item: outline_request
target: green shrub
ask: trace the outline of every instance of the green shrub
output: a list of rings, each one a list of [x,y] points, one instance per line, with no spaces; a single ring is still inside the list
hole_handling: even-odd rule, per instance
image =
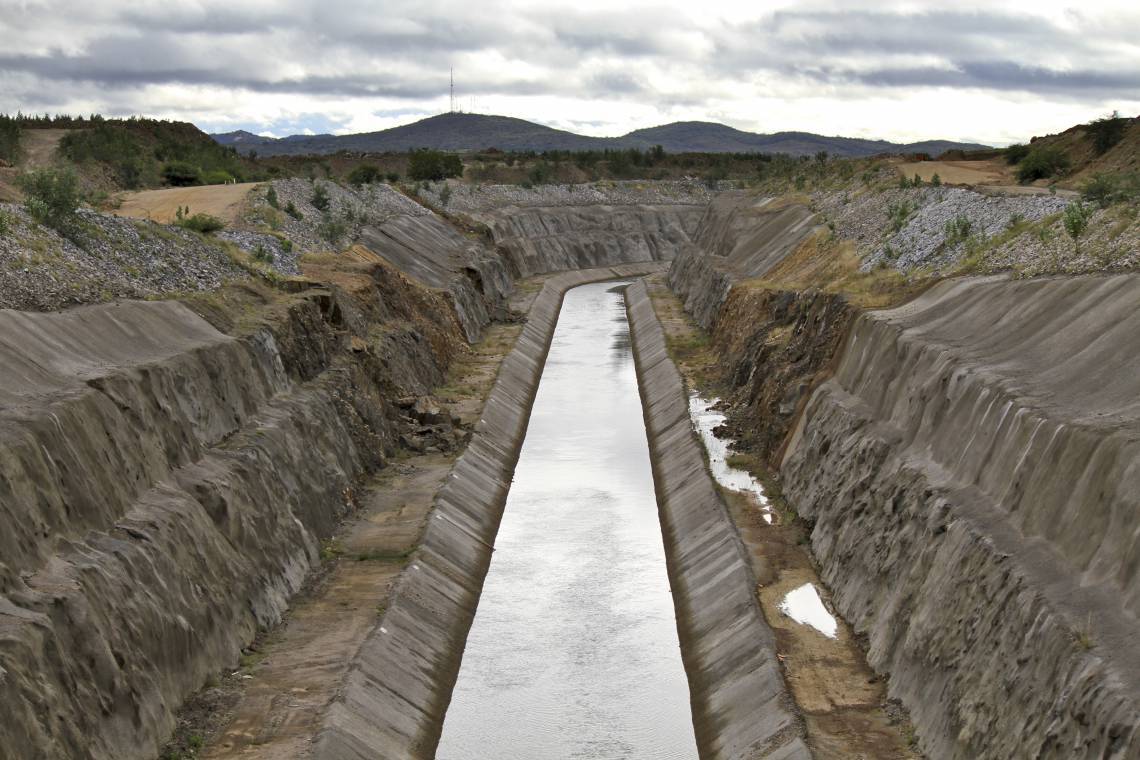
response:
[[[175,224],[180,227],[203,234],[208,234],[225,228],[225,223],[217,217],[205,213],[189,214],[189,206],[185,210],[179,208],[176,214]]]
[[[896,233],[900,231],[913,212],[917,209],[917,205],[912,201],[903,199],[902,201],[889,203],[887,211],[888,222],[892,232]]]
[[[395,172],[390,172],[386,174],[385,178],[387,182],[393,184],[399,182],[400,178],[399,174]]]
[[[162,175],[167,184],[174,186],[193,186],[201,183],[201,173],[198,167],[184,161],[170,161],[163,166]]]
[[[202,184],[207,185],[227,184],[232,182],[236,179],[230,174],[223,170],[213,170],[201,174],[201,180]]]
[[[942,183],[939,173],[933,173],[931,180],[931,186],[936,187],[941,187]]]
[[[366,164],[362,164],[351,170],[347,177],[347,181],[354,186],[361,186],[374,183],[380,181],[383,176],[379,168],[373,165]]]
[[[273,185],[270,185],[266,193],[266,200],[269,206],[275,209],[279,209],[279,202],[276,190]]]
[[[1004,150],[1004,157],[1008,164],[1013,165],[1019,164],[1030,152],[1030,146],[1019,143],[1013,143]]]
[[[141,141],[125,127],[99,122],[89,129],[72,131],[63,137],[59,144],[59,152],[73,162],[80,163],[90,161],[103,163],[111,167],[121,185],[129,189],[138,187],[143,176],[146,159]]]
[[[963,214],[959,214],[953,219],[945,223],[944,229],[946,236],[946,245],[953,246],[969,238],[972,227],[970,220]]]
[[[297,220],[303,219],[303,213],[298,209],[296,207],[294,202],[291,199],[287,204],[284,210],[286,214]]]
[[[329,215],[318,226],[317,231],[320,237],[324,239],[330,243],[335,244],[343,238],[347,233],[347,225],[343,220],[337,219]]]
[[[1069,165],[1069,161],[1066,155],[1058,148],[1054,146],[1042,146],[1033,148],[1019,164],[1017,171],[1017,180],[1022,183],[1028,183],[1038,179],[1049,178],[1067,169]]]
[[[9,215],[1,210],[0,213],[0,236],[7,235],[10,231],[12,225]]]
[[[20,177],[19,183],[25,195],[25,206],[31,216],[39,222],[55,229],[62,231],[73,224],[80,201],[80,193],[78,180],[74,172],[69,170],[44,169],[25,174]]]
[[[1079,201],[1075,201],[1067,206],[1064,211],[1063,220],[1065,229],[1074,242],[1074,249],[1079,253],[1079,239],[1087,229],[1090,220],[1094,212],[1094,208],[1086,205]]]
[[[262,263],[271,264],[274,262],[274,257],[272,253],[261,244],[258,244],[252,254],[253,259]]]
[[[316,208],[321,211],[328,211],[331,201],[327,190],[323,184],[319,183],[314,183],[313,193],[310,199],[310,203]]]
[[[1086,183],[1082,190],[1082,198],[1086,201],[1094,203],[1103,209],[1115,203],[1134,203],[1140,200],[1140,172],[1130,172],[1128,173],[1099,173]]]
[[[1098,155],[1103,155],[1122,140],[1128,122],[1127,118],[1121,116],[1115,111],[1108,116],[1095,120],[1088,125],[1088,133],[1094,142],[1094,149]]]
[[[462,176],[463,170],[462,160],[456,155],[444,153],[440,151],[424,149],[411,152],[409,157],[408,176],[414,181],[438,181],[449,178]]]
[[[450,186],[445,184],[441,190],[440,195],[439,193],[440,202],[443,207],[447,207],[452,195],[452,191]]]

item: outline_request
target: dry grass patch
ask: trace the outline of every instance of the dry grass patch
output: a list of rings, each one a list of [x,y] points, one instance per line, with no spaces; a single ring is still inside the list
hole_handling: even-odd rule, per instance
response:
[[[935,278],[920,272],[908,274],[889,268],[878,268],[863,272],[854,241],[839,239],[826,230],[820,230],[807,237],[795,251],[763,277],[741,283],[746,287],[801,291],[812,289],[844,295],[854,306],[868,309],[887,308],[912,299],[936,282]]]

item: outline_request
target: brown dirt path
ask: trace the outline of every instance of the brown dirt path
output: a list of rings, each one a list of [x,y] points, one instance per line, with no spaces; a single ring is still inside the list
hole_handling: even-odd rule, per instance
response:
[[[788,592],[808,582],[814,584],[831,612],[829,594],[817,575],[801,526],[772,499],[779,518],[773,526],[766,523],[750,497],[722,490],[732,518],[748,549],[757,583],[757,595],[767,622],[775,633],[785,679],[807,726],[807,742],[818,760],[910,760],[921,757],[913,747],[913,729],[901,708],[887,699],[885,686],[868,667],[860,642],[840,617],[837,638],[831,639],[786,617],[777,607]],[[710,364],[715,361],[704,334],[688,318],[679,299],[668,288],[662,274],[647,278],[653,304],[667,336],[670,353],[689,387],[706,388]]]
[[[57,148],[60,141],[70,130],[62,129],[26,129],[22,131],[21,146],[23,154],[16,167],[0,166],[0,202],[19,201],[23,196],[16,186],[16,179],[21,172],[49,167],[54,163]]]
[[[217,217],[228,223],[236,220],[249,193],[259,183],[241,183],[237,184],[171,188],[119,194],[121,205],[110,212],[118,216],[145,219],[167,224],[175,219],[178,208],[189,206],[191,214],[204,213]]]

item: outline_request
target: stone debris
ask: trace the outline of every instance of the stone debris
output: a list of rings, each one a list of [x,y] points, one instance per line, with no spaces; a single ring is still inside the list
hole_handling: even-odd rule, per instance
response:
[[[151,298],[178,292],[216,290],[227,280],[249,276],[221,244],[193,232],[148,221],[126,219],[85,210],[79,211],[76,238],[81,245],[33,221],[19,205],[0,204],[0,213],[6,218],[8,231],[0,236],[0,308],[46,311],[119,298]]]
[[[687,179],[675,181],[602,181],[578,184],[546,184],[529,187],[511,184],[487,185],[473,185],[455,182],[432,183],[426,188],[419,191],[430,203],[452,212],[467,213],[486,211],[507,206],[538,207],[549,206],[707,204],[715,193],[703,180]],[[452,192],[446,205],[440,197],[444,187],[449,187]]]

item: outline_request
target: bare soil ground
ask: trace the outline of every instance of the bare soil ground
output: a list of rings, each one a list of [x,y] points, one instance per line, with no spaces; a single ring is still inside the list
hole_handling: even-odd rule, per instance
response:
[[[119,194],[121,205],[110,213],[120,216],[150,220],[162,223],[169,223],[173,221],[179,208],[189,207],[191,214],[204,213],[217,217],[228,223],[232,223],[237,220],[247,196],[258,183],[234,184],[161,189]]]
[[[901,175],[911,179],[917,174],[925,182],[930,182],[935,174],[939,175],[940,180],[945,184],[972,185],[1017,185],[1011,166],[1001,159],[977,161],[930,161],[901,163],[897,166]]]
[[[921,757],[913,747],[913,730],[901,707],[887,699],[884,683],[869,669],[861,644],[846,622],[836,615],[839,625],[837,638],[831,639],[786,617],[777,607],[788,592],[806,583],[814,584],[831,611],[829,594],[817,575],[801,523],[782,509],[779,499],[771,499],[779,517],[774,525],[767,524],[749,496],[724,491],[723,495],[750,555],[757,584],[756,593],[766,619],[776,635],[778,651],[786,680],[807,727],[808,742],[818,760],[908,760]],[[668,288],[661,274],[647,279],[655,309],[667,335],[670,352],[689,386],[701,388],[709,365],[715,359],[702,332],[688,318],[679,299]]]
[[[1023,185],[1016,182],[1015,167],[1000,159],[969,161],[932,161],[900,163],[897,168],[901,176],[912,178],[917,175],[928,184],[936,173],[943,184],[968,186],[984,192],[1012,195],[1050,195],[1049,181],[1041,180],[1037,184]],[[1075,198],[1078,194],[1070,190],[1054,190],[1053,192]]]
[[[243,659],[241,668],[200,693],[183,711],[176,737],[167,748],[166,756],[217,758],[277,758],[306,756],[327,707],[348,670],[351,659],[370,631],[379,624],[386,609],[389,593],[418,543],[434,498],[460,452],[413,455],[392,463],[371,482],[357,501],[362,507],[323,548],[324,566],[294,603],[283,624],[259,638]],[[521,331],[522,322],[490,325],[479,343],[451,363],[446,384],[435,391],[437,399],[468,428],[478,420],[500,364]],[[520,282],[521,298],[515,308],[528,308],[538,285]]]

